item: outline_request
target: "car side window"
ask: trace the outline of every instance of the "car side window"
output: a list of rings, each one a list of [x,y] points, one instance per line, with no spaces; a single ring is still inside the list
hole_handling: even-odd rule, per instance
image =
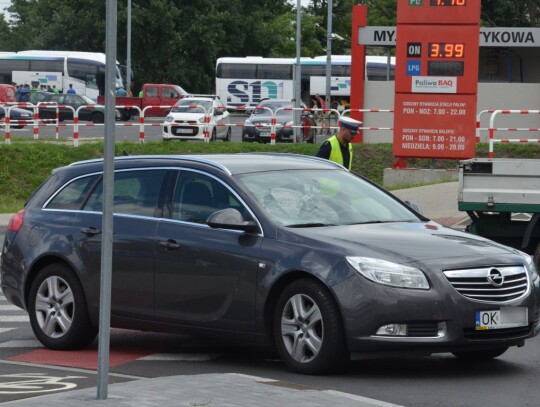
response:
[[[158,95],[158,87],[147,87],[146,90],[146,96],[149,97],[157,97]]]
[[[121,171],[115,173],[114,213],[119,213],[143,216],[155,216],[155,212],[161,187],[165,174],[165,170],[137,170],[135,171]],[[102,211],[103,207],[103,180],[101,180],[89,198],[83,209],[89,211]]]
[[[85,176],[87,177],[78,178],[67,185],[48,203],[47,208],[50,209],[59,209],[76,210],[80,209],[90,189],[96,180],[97,176]]]
[[[208,216],[217,211],[228,208],[234,208],[242,211],[243,207],[229,189],[217,180],[199,173],[182,173],[177,183],[173,199],[173,205],[172,218],[179,220],[200,223],[206,223]]]

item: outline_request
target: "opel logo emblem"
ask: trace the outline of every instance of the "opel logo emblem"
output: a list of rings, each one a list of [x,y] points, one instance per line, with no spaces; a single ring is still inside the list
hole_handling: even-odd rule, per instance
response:
[[[492,286],[497,287],[501,287],[504,283],[504,277],[500,271],[494,268],[489,271],[487,276],[487,280]]]

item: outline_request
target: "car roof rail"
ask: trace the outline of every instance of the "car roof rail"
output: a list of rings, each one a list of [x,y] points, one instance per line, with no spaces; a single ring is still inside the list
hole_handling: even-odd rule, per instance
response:
[[[232,175],[231,171],[225,166],[215,161],[200,156],[188,155],[129,155],[127,156],[115,156],[114,159],[116,161],[123,161],[147,159],[170,159],[182,161],[182,160],[186,161],[197,162],[207,164],[212,166],[228,174],[228,175]],[[103,162],[105,158],[97,158],[88,160],[78,161],[70,164],[67,166],[74,166],[95,163]]]

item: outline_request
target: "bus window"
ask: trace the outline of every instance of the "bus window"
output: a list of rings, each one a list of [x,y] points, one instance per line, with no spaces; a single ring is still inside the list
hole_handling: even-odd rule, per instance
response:
[[[91,83],[96,83],[96,79],[98,71],[98,64],[92,61],[84,60],[79,60],[71,58],[68,58],[67,64],[68,74],[71,77],[84,81],[84,83],[90,82]]]
[[[366,76],[367,80],[372,81],[387,81],[387,64],[377,63],[367,63],[366,72]],[[390,73],[390,80],[394,80],[394,66],[391,66]]]
[[[257,64],[233,64],[219,64],[217,71],[217,76],[223,78],[232,78],[253,79],[257,78]]]
[[[292,65],[270,64],[258,65],[258,70],[257,79],[285,79],[290,80],[293,78],[292,71]]]
[[[29,62],[30,61],[26,60],[1,59],[0,60],[0,76],[3,78],[2,83],[12,83],[12,71],[29,71]]]
[[[64,70],[63,62],[64,60],[63,58],[59,58],[54,60],[30,60],[30,71],[41,72],[58,72],[62,73]],[[15,70],[17,69],[12,69]]]

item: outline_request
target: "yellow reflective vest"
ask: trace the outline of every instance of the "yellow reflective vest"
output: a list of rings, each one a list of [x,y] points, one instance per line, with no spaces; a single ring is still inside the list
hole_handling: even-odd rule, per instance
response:
[[[328,139],[331,146],[331,150],[330,155],[328,159],[339,164],[343,166],[343,156],[341,152],[341,147],[336,135],[335,135]],[[351,143],[349,143],[348,146],[350,157],[348,165],[348,169],[350,172],[352,165],[353,148]]]

